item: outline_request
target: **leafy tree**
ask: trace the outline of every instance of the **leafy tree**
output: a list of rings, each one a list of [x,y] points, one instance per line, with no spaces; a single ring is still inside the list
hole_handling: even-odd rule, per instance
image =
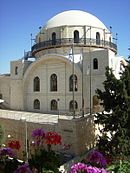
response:
[[[121,75],[120,79],[117,79],[114,75],[112,70],[108,66],[106,69],[106,79],[103,83],[104,87],[104,91],[97,89],[97,93],[102,105],[104,110],[100,113],[98,113],[94,116],[96,117],[95,123],[99,124],[103,127],[100,130],[101,134],[98,139],[97,144],[98,148],[108,154],[112,154],[114,156],[119,156],[121,157],[126,156],[130,154],[130,63],[128,60],[128,65],[124,66],[124,70],[121,74]]]

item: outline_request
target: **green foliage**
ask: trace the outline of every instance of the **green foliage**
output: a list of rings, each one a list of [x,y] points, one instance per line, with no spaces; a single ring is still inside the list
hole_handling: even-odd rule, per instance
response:
[[[116,79],[111,69],[107,67],[106,70],[106,79],[103,84],[104,86],[104,91],[97,89],[97,93],[102,102],[102,103],[104,110],[102,113],[98,113],[94,116],[96,117],[95,123],[102,125],[102,129],[100,129],[101,134],[97,143],[98,148],[105,153],[113,155],[115,157],[119,155],[126,156],[130,154],[130,127],[130,76],[130,63],[128,63],[128,66],[124,67],[125,69],[123,73],[122,71],[121,77],[120,79]]]
[[[116,162],[111,165],[106,169],[111,172],[113,171],[115,173],[129,173],[130,171],[130,162],[128,161],[119,161],[121,162]]]
[[[0,173],[13,173],[17,168],[19,164],[20,166],[20,164],[16,158],[10,159],[7,157],[7,159],[3,161],[1,159],[0,162]]]
[[[38,171],[41,172],[43,171],[44,172],[48,170],[55,171],[53,172],[58,173],[58,167],[60,166],[59,164],[59,160],[57,154],[53,151],[52,150],[48,151],[43,148],[44,149],[41,149],[34,152],[36,153],[32,155],[30,161],[29,159],[29,164],[31,168],[33,167],[37,168]]]
[[[56,173],[54,171],[48,170],[43,169],[42,172],[43,173]]]
[[[13,160],[9,159],[11,160],[8,159],[7,163],[6,161],[5,170],[3,170],[7,173],[13,173],[13,170],[14,172],[17,168],[19,164],[20,166],[20,164],[16,158],[11,159]]]

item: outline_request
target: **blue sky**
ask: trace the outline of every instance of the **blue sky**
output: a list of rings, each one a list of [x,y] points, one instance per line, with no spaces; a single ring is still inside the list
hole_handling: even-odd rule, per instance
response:
[[[128,47],[130,47],[130,14],[129,10],[130,6],[130,0],[46,0],[20,0],[22,1],[16,0],[1,0],[0,9],[0,73],[6,73],[10,72],[10,61],[19,59],[23,57],[24,51],[30,50],[31,41],[30,40],[30,34],[32,33],[34,37],[39,31],[39,26],[43,26],[50,18],[57,14],[66,10],[70,10],[75,9],[82,10],[90,13],[94,15],[100,19],[107,27],[112,26],[113,37],[115,37],[115,34],[118,33],[118,42],[117,40],[118,48],[118,54],[128,58],[129,52]]]

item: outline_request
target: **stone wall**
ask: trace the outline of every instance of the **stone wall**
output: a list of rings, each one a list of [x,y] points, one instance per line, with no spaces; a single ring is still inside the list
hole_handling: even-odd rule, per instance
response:
[[[34,129],[39,128],[43,128],[46,132],[49,131],[55,131],[59,133],[61,135],[62,139],[62,144],[58,146],[53,146],[53,149],[57,151],[72,155],[73,156],[77,156],[82,154],[91,147],[93,146],[95,137],[94,136],[94,130],[93,119],[89,117],[79,117],[74,119],[71,117],[63,116],[59,116],[59,120],[57,116],[57,122],[44,122],[44,119],[43,122],[38,122],[32,121],[32,117],[31,120],[27,119],[27,126],[28,134],[29,148],[31,151],[31,146],[32,142],[31,133]],[[11,140],[19,140],[21,144],[21,148],[19,152],[18,153],[19,157],[23,159],[22,154],[25,150],[25,122],[22,121],[18,116],[20,117],[21,115],[26,117],[27,116],[33,116],[33,114],[38,117],[38,113],[21,112],[13,111],[0,110],[0,124],[3,126],[4,130],[4,139],[3,143],[7,145],[7,143]],[[9,115],[11,114],[13,115],[10,119]],[[70,146],[66,149],[65,146]],[[42,116],[42,114],[39,115]]]
[[[2,103],[2,105],[3,107],[7,109],[10,108],[10,75],[1,75],[0,78],[0,94],[2,98],[0,99],[2,99],[6,102]]]

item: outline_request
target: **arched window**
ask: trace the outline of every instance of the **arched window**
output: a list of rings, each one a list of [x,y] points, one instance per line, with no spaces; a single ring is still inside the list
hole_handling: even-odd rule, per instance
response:
[[[54,31],[52,34],[52,45],[56,45],[56,33]]]
[[[38,41],[39,39],[39,44],[41,41],[41,37],[39,37]]]
[[[40,91],[40,81],[39,77],[35,77],[34,80],[34,93],[36,91]]]
[[[57,75],[56,74],[52,74],[50,78],[50,90],[53,91],[57,91]]]
[[[58,105],[56,100],[51,100],[51,110],[57,110],[58,109]]]
[[[18,66],[16,66],[15,69],[15,75],[19,74],[18,73]]]
[[[0,99],[2,99],[2,93],[0,93]]]
[[[34,109],[40,109],[40,101],[37,99],[35,99],[34,102]]]
[[[69,104],[69,110],[72,111],[75,109],[75,110],[78,109],[78,103],[75,101],[71,100]]]
[[[71,75],[69,79],[69,91],[73,91],[73,83],[74,85],[74,91],[78,91],[78,80],[76,75],[75,74],[73,75]],[[73,76],[74,76],[74,80],[73,81]]]
[[[79,31],[75,30],[74,33],[74,43],[79,43]]]
[[[100,45],[100,33],[98,31],[96,34],[96,44],[99,45]]]
[[[109,38],[109,42],[111,43],[111,35]]]
[[[93,69],[98,69],[98,62],[97,58],[94,58],[93,61]]]

